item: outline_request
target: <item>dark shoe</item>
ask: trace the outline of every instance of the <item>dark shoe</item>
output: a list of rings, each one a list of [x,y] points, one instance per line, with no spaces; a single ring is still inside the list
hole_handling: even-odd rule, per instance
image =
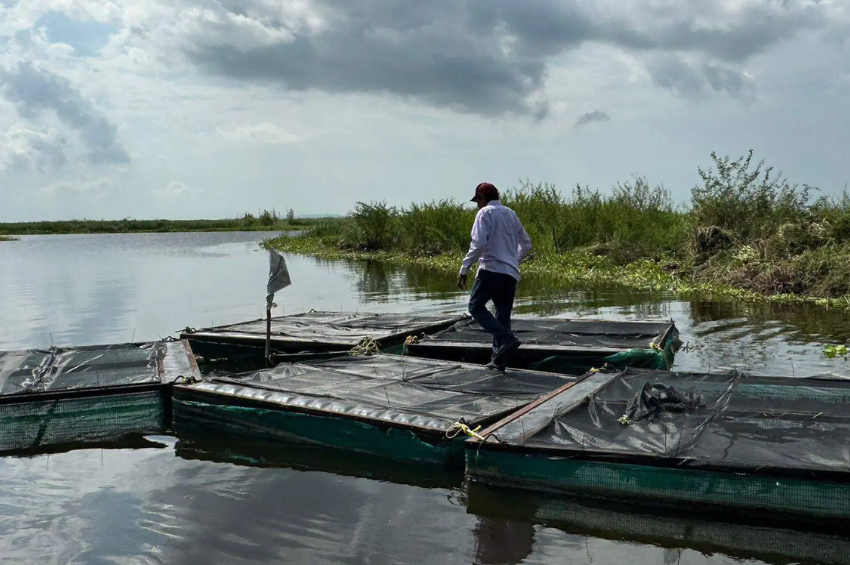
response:
[[[521,344],[520,340],[515,338],[514,340],[500,346],[493,358],[493,362],[501,365],[505,365],[508,358],[519,348]]]
[[[485,365],[485,367],[489,370],[493,370],[503,372],[505,372],[506,368],[504,364],[498,364],[493,361],[492,361]]]

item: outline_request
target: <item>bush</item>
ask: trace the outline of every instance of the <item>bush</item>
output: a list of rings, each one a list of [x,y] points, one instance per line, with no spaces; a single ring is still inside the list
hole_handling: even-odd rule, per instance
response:
[[[732,161],[727,157],[720,158],[713,151],[711,155],[715,169],[698,169],[703,184],[692,189],[691,207],[697,226],[717,226],[745,241],[771,236],[778,227],[789,222],[801,223],[808,217],[810,193],[814,189],[808,185],[793,185],[780,175],[774,175],[772,166],[765,168],[762,160],[751,170],[753,151],[749,150],[748,156]]]
[[[651,187],[645,179],[638,177],[633,182],[619,183],[609,197],[586,187],[576,186],[569,197],[565,197],[550,184],[536,184],[525,181],[518,190],[507,191],[503,199],[505,204],[513,208],[521,218],[536,250],[561,252],[576,248],[592,246],[595,250],[610,255],[617,263],[626,263],[643,256],[655,257],[674,250],[681,244],[688,227],[687,219],[680,212],[675,211],[669,191],[662,186]]]
[[[381,202],[374,201],[369,203],[357,202],[353,218],[362,238],[361,243],[366,250],[371,251],[384,250],[390,248],[396,235],[394,231],[395,223],[398,213],[395,207],[388,207],[385,201]]]
[[[420,256],[431,256],[449,252],[462,252],[467,250],[470,242],[471,227],[474,221],[475,210],[452,200],[442,200],[424,204],[413,204],[399,215],[397,243],[400,249]]]

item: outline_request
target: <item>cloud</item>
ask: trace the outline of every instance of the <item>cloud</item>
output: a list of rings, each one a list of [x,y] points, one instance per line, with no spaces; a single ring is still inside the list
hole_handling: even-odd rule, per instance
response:
[[[186,195],[196,194],[200,192],[198,189],[189,187],[186,183],[174,180],[169,182],[166,186],[152,191],[156,195],[163,198],[177,198]]]
[[[830,3],[817,0],[720,0],[706,4],[687,3],[676,0],[663,0],[654,2],[636,1],[628,2],[619,13],[625,14],[609,21],[608,33],[602,35],[605,41],[627,48],[648,51],[697,53],[729,63],[740,63],[783,41],[787,41],[808,30],[828,29],[834,13],[838,8]],[[602,2],[613,14],[614,2]]]
[[[611,117],[605,112],[597,110],[592,112],[586,113],[580,116],[577,120],[575,124],[576,128],[583,126],[587,124],[599,122],[606,122],[611,120]]]
[[[547,64],[552,58],[590,42],[610,45],[627,51],[655,56],[688,54],[696,63],[698,77],[666,76],[663,68],[655,72],[656,85],[675,84],[681,91],[734,92],[742,73],[737,67],[755,55],[808,30],[828,29],[835,6],[813,0],[764,1],[760,0],[719,0],[706,6],[671,0],[639,1],[604,0],[594,3],[565,0],[518,2],[514,0],[435,0],[394,5],[382,0],[318,0],[288,4],[286,10],[273,0],[223,1],[212,4],[185,1],[173,22],[151,32],[165,34],[161,43],[174,52],[183,52],[190,62],[206,72],[240,81],[276,83],[289,91],[386,94],[431,106],[487,116],[517,114],[542,119],[548,114],[548,103],[542,94],[547,76]]]
[[[293,143],[299,141],[300,137],[285,130],[277,125],[269,123],[259,123],[254,125],[239,127],[229,131],[224,131],[218,128],[216,133],[220,136],[244,142],[252,142],[270,144],[280,144]]]
[[[47,168],[60,169],[66,162],[65,152],[67,145],[67,139],[55,129],[40,132],[19,125],[8,128],[5,133],[0,133],[0,170],[13,169],[26,169],[32,166],[44,172]]]
[[[103,176],[92,178],[86,175],[82,175],[78,180],[62,180],[46,186],[41,189],[41,192],[50,195],[56,195],[62,193],[85,193],[95,195],[103,195],[115,189],[117,185],[117,179],[109,176]]]
[[[8,100],[14,103],[19,115],[24,118],[33,119],[45,110],[53,110],[58,118],[68,126],[77,130],[88,149],[88,161],[92,164],[119,164],[129,162],[130,158],[118,139],[117,127],[112,123],[66,79],[46,70],[38,69],[29,62],[20,63],[12,70],[0,70],[0,88]]]
[[[710,91],[741,98],[749,98],[752,93],[752,85],[750,79],[742,72],[718,63],[696,62],[689,62],[681,57],[673,56],[663,56],[652,59],[646,67],[652,80],[656,85],[670,90],[677,94],[688,97],[697,98],[703,97]]]

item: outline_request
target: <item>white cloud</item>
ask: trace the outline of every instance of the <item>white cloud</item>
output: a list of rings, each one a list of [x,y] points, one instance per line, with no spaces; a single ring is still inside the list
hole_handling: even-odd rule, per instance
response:
[[[48,168],[59,169],[66,163],[66,155],[67,139],[54,128],[48,128],[42,131],[38,131],[21,125],[15,125],[0,134],[0,172],[9,168],[18,169],[24,169],[32,166],[43,171]]]
[[[169,199],[174,198],[178,198],[187,195],[194,195],[200,192],[198,189],[189,187],[186,183],[178,181],[172,180],[168,184],[161,188],[151,191],[155,194],[160,197]]]
[[[298,141],[302,138],[274,124],[268,123],[260,123],[249,126],[241,126],[229,131],[223,131],[217,128],[217,134],[223,137],[243,142],[251,142],[271,144],[280,144],[293,143]]]
[[[73,180],[62,180],[42,187],[41,192],[50,195],[55,195],[71,193],[82,194],[93,196],[103,196],[114,191],[118,185],[118,180],[111,176],[101,176],[93,178],[83,174],[80,178]]]

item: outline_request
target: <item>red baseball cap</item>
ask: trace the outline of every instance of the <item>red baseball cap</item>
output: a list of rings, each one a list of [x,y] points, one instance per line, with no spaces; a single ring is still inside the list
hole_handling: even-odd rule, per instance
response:
[[[499,193],[497,189],[493,184],[487,182],[483,182],[478,184],[475,190],[475,193],[471,201],[476,201],[477,198],[482,197],[499,198]]]

